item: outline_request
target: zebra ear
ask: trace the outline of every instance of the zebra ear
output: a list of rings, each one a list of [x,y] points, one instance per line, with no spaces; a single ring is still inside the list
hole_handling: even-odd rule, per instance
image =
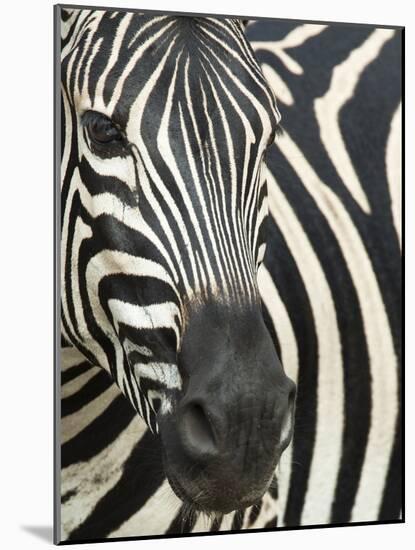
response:
[[[73,14],[75,10],[74,9],[62,8],[61,9],[61,18],[62,22],[66,22]]]
[[[238,21],[242,29],[242,30],[246,30],[246,28],[249,22],[249,19],[246,19],[238,18],[237,22]]]

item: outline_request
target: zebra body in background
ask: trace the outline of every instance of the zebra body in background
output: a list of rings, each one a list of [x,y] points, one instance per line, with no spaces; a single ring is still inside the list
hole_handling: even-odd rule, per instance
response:
[[[267,181],[270,218],[265,256],[257,275],[265,317],[286,372],[298,385],[294,439],[277,468],[278,487],[274,483],[259,503],[244,510],[210,519],[196,513],[186,514],[186,507],[171,489],[164,476],[159,443],[105,372],[89,364],[67,341],[62,349],[62,539],[83,540],[106,537],[142,536],[158,534],[399,519],[401,510],[400,351],[400,62],[401,40],[400,31],[343,26],[307,25],[277,21],[252,21],[245,31],[264,73],[279,102],[285,132],[266,153],[266,170],[260,174]]]
[[[401,141],[401,31],[358,26],[277,24],[270,21],[253,24],[248,30],[248,36],[280,103],[286,133],[269,153],[267,174],[270,210],[274,224],[269,249],[273,251],[264,261],[270,276],[262,294],[272,315],[271,280],[276,290],[274,299],[286,313],[287,322],[276,325],[284,367],[298,385],[296,425],[291,457],[290,477],[281,494],[279,525],[290,525],[399,519],[402,502],[400,401],[401,335]],[[282,311],[274,309],[273,318],[277,320]]]

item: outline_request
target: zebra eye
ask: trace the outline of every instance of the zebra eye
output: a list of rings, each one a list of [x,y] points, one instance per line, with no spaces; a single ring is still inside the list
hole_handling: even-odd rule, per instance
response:
[[[101,145],[118,144],[124,140],[124,137],[120,130],[111,119],[101,113],[94,111],[87,111],[82,117],[82,124],[86,129],[91,140],[96,144]]]

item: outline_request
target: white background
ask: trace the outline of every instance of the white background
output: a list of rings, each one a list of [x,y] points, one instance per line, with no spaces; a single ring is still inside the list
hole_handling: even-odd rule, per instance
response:
[[[8,549],[30,549],[51,545],[53,450],[52,434],[53,418],[53,344],[53,202],[52,198],[53,104],[52,71],[53,66],[52,27],[53,19],[52,0],[13,2],[2,3],[0,14],[0,135],[1,143],[0,194],[0,340],[2,348],[0,363],[0,507],[0,547]],[[414,256],[414,217],[415,95],[413,74],[415,18],[409,14],[412,2],[401,0],[369,2],[350,0],[339,2],[314,0],[310,1],[222,0],[199,1],[196,8],[195,0],[136,0],[95,0],[98,5],[204,12],[367,23],[406,25],[407,86],[406,90],[407,134],[406,148],[409,152],[406,175],[407,237],[407,344],[406,394],[413,388],[413,360]],[[198,548],[236,548],[260,545],[264,548],[349,548],[409,548],[410,535],[415,536],[411,492],[414,487],[413,418],[414,398],[407,399],[407,494],[407,525],[387,525],[209,537],[155,540],[82,546],[85,550],[103,548],[109,550],[137,546],[142,549],[190,549],[198,541]]]

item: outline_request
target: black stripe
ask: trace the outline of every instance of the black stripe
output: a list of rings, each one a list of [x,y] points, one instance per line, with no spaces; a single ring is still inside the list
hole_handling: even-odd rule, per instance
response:
[[[78,251],[73,251],[73,243],[75,235],[75,229],[81,202],[79,192],[75,191],[72,202],[70,206],[69,219],[67,229],[67,238],[65,256],[65,277],[64,282],[66,294],[67,307],[70,321],[72,325],[76,338],[82,341],[82,338],[79,331],[78,322],[75,311],[75,306],[73,298],[72,271],[72,255]],[[78,284],[76,280],[74,284]]]
[[[345,419],[342,456],[332,513],[332,521],[345,522],[349,520],[357,490],[366,447],[370,420],[371,395],[369,363],[359,301],[340,249],[327,223],[294,172],[279,152],[274,150],[270,162],[272,170],[312,244],[326,277],[334,299],[342,346],[342,358],[344,367]],[[317,138],[319,131],[314,112],[314,98],[323,94],[328,87],[334,66],[346,57],[350,49],[358,47],[371,31],[365,28],[352,32],[329,28],[320,35],[311,39],[303,46],[293,50],[294,56],[306,70],[302,79],[290,77],[290,89],[296,98],[294,117],[285,123],[292,137],[318,174],[338,195],[343,205],[352,217],[353,221],[362,227],[362,216],[358,219],[357,208],[331,164],[324,147]],[[327,50],[327,40],[333,41],[333,32],[344,34],[344,39],[333,42],[334,49]],[[315,71],[308,70],[309,63],[317,57],[323,61]],[[298,522],[300,518],[298,514],[291,515],[289,498],[287,511],[291,516],[291,521]],[[355,119],[353,129],[349,128],[349,135],[357,132],[361,126]],[[294,477],[290,484],[290,494],[297,485]],[[300,375],[309,367],[300,362]],[[279,281],[278,274],[272,273],[274,280]],[[297,339],[301,333],[294,327]],[[299,339],[299,350],[305,344]],[[377,236],[384,230],[375,232],[371,233]],[[293,311],[291,305],[288,309],[291,316]],[[362,102],[359,102],[361,119]],[[368,242],[364,234],[363,241]]]
[[[250,42],[261,41],[272,42],[281,40],[291,31],[300,25],[294,21],[277,21],[269,20],[251,21],[245,32],[247,37]]]
[[[233,531],[240,531],[242,528],[243,524],[244,514],[243,510],[236,510],[233,519],[231,529]]]
[[[279,495],[278,484],[276,476],[274,474],[272,484],[269,488],[268,491],[272,499],[277,500]]]
[[[66,339],[62,333],[61,334],[61,348],[73,347],[70,341]]]
[[[370,202],[372,213],[365,223],[360,222],[359,226],[379,285],[389,322],[398,363],[398,381],[400,385],[402,352],[401,348],[402,306],[401,252],[394,226],[391,211],[389,187],[385,167],[385,154],[392,118],[401,100],[402,54],[402,32],[396,30],[394,38],[386,42],[379,55],[365,70],[360,79],[352,100],[346,105],[341,114],[341,121],[346,143],[354,165]],[[378,519],[386,520],[398,518],[402,507],[402,451],[401,414],[397,419],[395,439]],[[358,136],[353,135],[352,129],[356,124],[360,124],[361,130]],[[370,155],[362,155],[361,150],[370,147]],[[362,105],[368,106],[361,121]],[[375,180],[377,185],[369,185]],[[376,94],[372,93],[376,86]]]
[[[98,323],[95,317],[90,304],[86,278],[86,272],[87,266],[91,258],[100,252],[103,248],[102,235],[108,235],[105,231],[101,232],[100,222],[108,216],[100,216],[95,219],[91,217],[85,208],[82,205],[79,213],[85,223],[91,227],[93,235],[90,239],[83,240],[79,249],[78,267],[79,271],[79,283],[80,299],[82,303],[84,316],[90,333],[93,339],[99,343],[105,354],[111,370],[111,375],[115,381],[117,373],[115,372],[116,358],[116,353],[113,343]]]
[[[76,496],[78,492],[78,490],[77,489],[73,489],[68,491],[63,495],[61,497],[61,504],[64,504],[70,500],[71,498]]]
[[[147,431],[136,445],[125,463],[122,476],[118,482],[97,504],[85,521],[69,534],[68,541],[87,541],[93,539],[106,537],[145,505],[147,501],[159,488],[165,479],[163,469],[161,453],[160,440]]]
[[[299,525],[306,491],[314,444],[314,437],[316,417],[317,359],[317,342],[313,316],[308,296],[296,264],[278,227],[272,221],[272,228],[266,254],[264,261],[277,287],[283,302],[289,314],[298,345],[299,363],[299,372],[297,384],[297,391],[295,421],[295,428],[293,437],[292,472],[284,520],[285,526]]]
[[[350,208],[371,261],[386,309],[399,362],[400,356],[401,305],[400,250],[393,223],[390,204],[389,187],[386,177],[385,162],[385,154],[391,119],[401,98],[400,79],[401,68],[400,59],[400,38],[399,33],[390,41],[386,42],[376,59],[366,67],[360,78],[352,99],[345,105],[340,114],[340,122],[346,146],[369,201],[372,212],[369,216],[363,216],[359,210]],[[345,383],[350,385],[350,392],[346,394],[347,419],[350,421],[349,456],[343,453],[343,470],[348,470],[348,477],[358,469],[356,464],[345,464],[361,448],[359,462],[363,460],[363,442],[356,431],[356,425],[361,426],[362,416],[359,401],[366,398],[361,393],[362,375],[356,371],[354,383],[346,370],[345,375]],[[400,454],[400,442],[395,442],[394,451],[387,482],[387,494],[382,513],[384,519],[393,519],[399,516],[401,487]],[[331,521],[340,522],[350,521],[350,513],[339,513],[340,508],[349,509],[353,506],[353,495],[349,486],[350,480],[344,477],[342,491],[339,484]],[[362,155],[362,150],[370,150],[370,155]],[[346,197],[342,197],[342,202],[346,204]]]
[[[116,438],[128,425],[134,417],[136,413],[130,404],[122,394],[114,399],[108,407],[84,429],[71,439],[62,445],[61,454],[61,468],[65,468],[77,462],[86,461],[97,455],[113,442]]]
[[[67,335],[71,340],[70,346],[63,346],[66,347],[74,347],[80,351],[89,361],[93,365],[98,365],[98,361],[90,351],[78,340],[75,337],[71,332],[70,328],[63,312],[63,307],[61,307],[61,319],[63,328]]]
[[[74,394],[64,398],[61,401],[61,417],[63,418],[78,411],[83,407],[101,395],[105,391],[112,386],[112,382],[107,372],[103,370],[101,370],[96,374]]]
[[[278,523],[277,516],[275,516],[265,524],[264,529],[275,528],[277,527],[277,521]]]
[[[212,532],[216,532],[219,531],[220,526],[223,519],[223,515],[218,516],[220,517],[215,517],[210,528],[211,533]]]
[[[349,520],[359,482],[370,427],[371,387],[368,352],[359,301],[357,294],[341,249],[325,218],[283,156],[276,152],[272,160],[272,169],[281,188],[295,212],[316,254],[332,294],[341,342],[341,350],[344,373],[345,414],[344,420],[342,456],[332,511],[332,521],[345,522]],[[298,407],[302,406],[302,414],[307,415],[314,407],[309,398],[311,388],[317,389],[318,383],[316,375],[313,380],[308,379],[303,388],[300,380],[297,398],[297,411],[294,440],[298,440],[298,431],[301,418],[298,412]],[[301,501],[297,498],[296,514],[291,515],[290,506],[290,495],[298,492],[296,478],[292,477],[290,484],[289,499],[287,511],[290,515],[290,522],[285,525],[298,524],[301,517],[299,513],[304,503],[305,491],[301,496]],[[305,333],[298,327],[293,326],[300,354],[310,337],[310,332]],[[299,376],[301,380],[312,363],[317,374],[318,362],[317,356],[310,360],[303,362],[300,357]],[[307,432],[301,432],[301,438],[308,438],[308,452],[313,452],[310,448],[312,439],[308,433],[316,430],[316,416],[313,421],[307,419]],[[304,454],[299,454],[293,461],[305,462],[307,470],[310,465],[311,454],[304,460]],[[285,277],[289,279],[292,268],[284,266],[286,270]],[[287,308],[291,315],[295,311],[293,304],[289,304]],[[304,307],[300,304],[295,305],[300,313]],[[279,283],[279,273],[273,275]],[[286,293],[293,293],[292,285]]]
[[[79,164],[79,170],[82,181],[89,192],[93,196],[106,192],[118,198],[124,207],[136,207],[136,198],[134,194],[125,182],[114,176],[105,176],[101,174],[97,174],[91,166],[85,157],[83,157]]]
[[[401,292],[401,252],[394,226],[391,209],[391,201],[385,165],[385,156],[391,121],[401,99],[401,32],[396,31],[394,38],[386,42],[377,58],[368,66],[362,74],[353,97],[341,111],[340,122],[346,145],[356,171],[368,197],[372,211],[370,216],[362,216],[360,212],[353,213],[353,219],[358,228],[370,259],[381,293],[390,325],[396,354],[400,362],[401,356],[402,297]],[[370,154],[362,154],[362,151],[370,151]]]
[[[294,109],[287,108],[289,133],[304,152],[317,172],[337,194],[351,216],[366,244],[381,290],[392,329],[395,347],[400,358],[400,334],[399,279],[396,275],[399,247],[392,228],[383,163],[385,158],[377,158],[373,167],[368,166],[360,144],[354,141],[353,129],[361,127],[363,105],[370,106],[362,94],[361,83],[376,77],[372,72],[377,62],[373,63],[362,77],[353,100],[341,113],[341,123],[351,155],[356,146],[354,164],[363,181],[373,182],[373,170],[380,166],[379,187],[367,190],[374,215],[369,219],[359,211],[325,155],[323,147],[315,142],[318,128],[312,112],[314,99],[327,89],[333,67],[341,61],[373,31],[366,29],[349,27],[341,34],[345,39],[339,41],[340,26],[333,26],[298,48],[291,49],[290,54],[306,68],[310,59],[320,59],[315,71],[305,70],[305,77],[289,74],[279,66],[279,61],[268,52],[263,53],[264,60],[277,67],[279,73],[286,77],[295,98]],[[358,300],[341,252],[326,223],[293,173],[283,188],[313,245],[333,293],[340,331],[344,366],[345,420],[343,439],[343,453],[332,511],[332,522],[348,522],[355,496],[367,441],[370,417],[370,378],[365,338]],[[274,259],[267,264],[290,316],[298,343],[300,366],[293,454],[293,466],[285,520],[286,525],[296,525],[300,519],[307,483],[313,448],[316,417],[317,357],[317,342],[310,305],[300,276],[278,230],[275,231],[273,248]],[[131,496],[127,467],[118,488],[107,494],[83,525],[71,534],[75,540],[105,536],[136,511],[135,495]],[[127,405],[125,399],[120,397],[115,400],[100,417],[80,434],[63,446],[62,461],[87,456],[92,447],[97,453],[104,440],[109,444],[133,412],[117,416],[117,405],[110,416],[107,412],[119,398]],[[381,519],[397,518],[401,505],[402,486],[400,462],[401,450],[400,416],[380,514]],[[379,133],[381,143],[377,149],[384,151],[386,121],[390,122],[393,104],[386,80],[377,101],[385,101],[384,118],[374,114],[379,108],[365,109],[364,118],[373,134]],[[394,83],[398,65],[391,41],[383,50],[389,62],[384,76]],[[84,394],[63,404],[63,413],[67,414],[95,394],[91,388],[83,388]],[[130,468],[140,481],[147,465],[138,454]],[[154,477],[151,467],[145,480],[150,485]],[[265,527],[276,527],[276,516]],[[392,86],[394,102],[398,88]],[[92,336],[101,336],[97,326]],[[316,80],[315,85],[310,81],[310,75]],[[106,352],[112,345],[106,342]],[[285,165],[285,174],[291,170]],[[364,176],[366,168],[370,177]],[[258,24],[248,28],[257,29]],[[114,430],[113,422],[119,426]],[[137,462],[142,468],[136,469]]]
[[[61,385],[65,385],[72,380],[83,374],[89,370],[94,368],[90,363],[86,361],[82,361],[82,362],[67,369],[61,373]]]
[[[263,503],[262,499],[258,504],[254,504],[251,509],[250,514],[248,520],[248,526],[249,526],[253,525],[258,518],[262,509]]]

